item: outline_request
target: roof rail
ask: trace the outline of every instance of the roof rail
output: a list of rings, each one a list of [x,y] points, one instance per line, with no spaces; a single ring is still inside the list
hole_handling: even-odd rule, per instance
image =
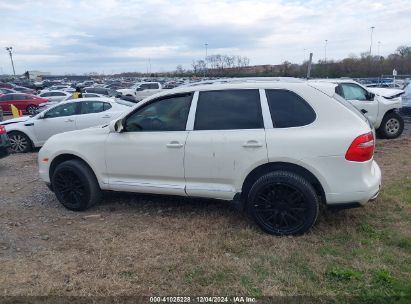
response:
[[[180,86],[181,87],[189,87],[196,86],[213,84],[236,83],[245,83],[268,82],[288,82],[297,83],[304,82],[304,80],[298,78],[290,77],[247,77],[243,78],[224,78],[205,80],[195,82]]]

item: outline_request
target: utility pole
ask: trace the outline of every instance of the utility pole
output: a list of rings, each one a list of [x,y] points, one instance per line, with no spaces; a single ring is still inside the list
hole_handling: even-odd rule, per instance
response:
[[[370,41],[370,45],[369,54],[371,57],[372,51],[373,37],[373,33],[375,26],[371,26],[371,30]]]
[[[15,77],[16,75],[14,65],[13,59],[12,56],[12,48],[11,46],[9,47],[4,48],[8,51],[10,58],[13,70],[13,73]]]
[[[327,61],[327,45],[328,41],[326,38],[325,42],[324,55],[325,53],[324,59],[325,64]]]
[[[381,41],[378,41],[378,57],[380,57],[380,47]]]
[[[313,53],[311,51],[310,53],[309,60],[307,70],[307,79],[310,79],[311,68],[312,64]]]

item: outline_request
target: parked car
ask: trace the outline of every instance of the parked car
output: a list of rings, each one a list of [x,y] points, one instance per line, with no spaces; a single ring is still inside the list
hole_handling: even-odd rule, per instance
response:
[[[120,93],[124,96],[129,96],[133,97],[137,100],[140,101],[147,97],[160,92],[163,90],[161,83],[157,82],[139,82],[141,83],[136,83],[134,86],[129,89],[120,89],[116,91]]]
[[[380,136],[384,138],[391,139],[399,137],[402,133],[404,128],[404,121],[399,112],[402,106],[401,99],[396,89],[393,93],[393,97],[389,95],[387,89],[381,88],[367,88],[352,80],[346,79],[324,79],[322,80],[314,80],[311,82],[320,82],[333,83],[335,86],[335,92],[351,103],[366,116],[375,128]],[[388,94],[384,98],[384,94]]]
[[[43,111],[52,107],[61,102],[62,101],[59,102],[49,102],[42,104],[40,104],[37,110],[37,113],[39,113]],[[98,94],[92,93],[82,93],[82,98],[107,98],[106,96]],[[72,94],[69,94],[63,101],[73,101],[82,100],[80,99],[75,99]]]
[[[34,95],[18,93],[13,93],[9,94],[5,94],[0,96],[0,105],[2,108],[4,113],[11,113],[11,105],[16,106],[18,110],[20,110],[24,113],[32,115],[36,113],[38,106],[42,103],[48,102],[48,100],[43,98],[38,97]]]
[[[404,108],[407,108],[407,110],[411,110],[411,83],[409,83],[404,89],[404,94],[402,96],[402,104]]]
[[[59,102],[65,100],[72,95],[71,93],[63,91],[54,90],[52,91],[47,91],[38,95],[39,97],[48,99],[51,102]]]
[[[64,132],[82,129],[108,123],[113,119],[118,117],[126,110],[130,108],[116,103],[112,99],[104,98],[82,99],[76,99],[76,102],[70,101],[66,102],[62,102],[32,117],[23,117],[7,120],[0,123],[1,125],[5,126],[11,142],[11,150],[14,152],[28,152],[34,147],[41,147],[47,139],[53,135]]]
[[[98,87],[87,87],[83,89],[84,94],[85,93],[94,93],[107,96],[108,97],[114,96],[118,93],[116,91],[111,89]]]
[[[244,207],[264,231],[277,235],[303,234],[313,226],[319,213],[319,205],[345,207],[361,206],[378,195],[381,181],[381,171],[373,159],[374,147],[374,135],[367,119],[334,92],[332,97],[305,82],[296,83],[278,82],[248,82],[244,83],[209,85],[171,89],[147,98],[107,126],[71,132],[50,137],[38,154],[40,176],[51,188],[60,202],[67,208],[73,210],[85,210],[100,200],[103,190],[136,192],[212,198],[242,202]]]
[[[4,126],[0,125],[0,158],[2,158],[6,157],[9,153],[9,149],[10,145],[6,130]]]
[[[19,93],[32,94],[36,94],[36,90],[24,87],[18,86],[14,86],[13,89],[14,90]]]
[[[2,88],[0,88],[0,94],[5,94],[14,93],[18,93],[18,92],[12,89]]]

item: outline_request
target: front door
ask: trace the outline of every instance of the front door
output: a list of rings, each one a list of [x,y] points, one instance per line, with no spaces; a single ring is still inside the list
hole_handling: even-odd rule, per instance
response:
[[[80,103],[66,103],[52,108],[46,112],[42,118],[37,119],[34,123],[34,128],[35,132],[38,142],[42,145],[47,139],[56,134],[71,131],[76,130],[76,120],[80,110]]]
[[[106,143],[106,159],[110,189],[138,192],[155,193],[163,193],[179,195],[185,195],[184,164],[184,151],[187,137],[186,124],[193,94],[183,94],[162,97],[140,107],[123,119],[123,131],[119,133],[111,133]]]
[[[378,102],[376,97],[370,99],[370,95],[367,90],[358,85],[354,83],[341,83],[340,85],[343,96],[346,100],[350,102],[367,117],[372,124],[375,125],[377,121],[378,115]]]

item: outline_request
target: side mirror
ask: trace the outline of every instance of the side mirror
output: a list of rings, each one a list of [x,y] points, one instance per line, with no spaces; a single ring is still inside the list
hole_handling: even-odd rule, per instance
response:
[[[375,94],[370,92],[368,92],[367,96],[367,100],[371,101],[374,100]]]
[[[115,120],[110,122],[109,127],[109,131],[112,133],[116,132],[119,133],[123,131],[124,129],[123,125],[123,121],[121,119],[119,120]]]

